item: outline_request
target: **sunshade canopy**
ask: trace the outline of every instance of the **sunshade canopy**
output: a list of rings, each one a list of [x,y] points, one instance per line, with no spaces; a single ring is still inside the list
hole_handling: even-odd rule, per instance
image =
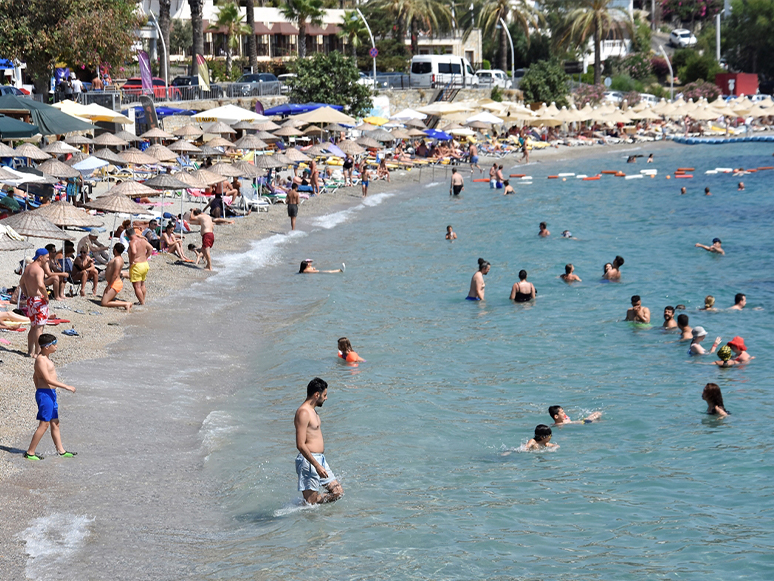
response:
[[[31,212],[47,219],[57,226],[64,227],[95,227],[102,226],[103,222],[82,209],[74,206],[68,202],[64,201],[58,201],[41,207]]]
[[[74,237],[58,227],[48,219],[32,212],[23,212],[4,219],[0,221],[0,225],[11,227],[20,235],[31,237],[60,240],[74,240]]]
[[[29,124],[5,115],[0,115],[0,139],[16,139],[32,137],[40,132],[37,125]]]
[[[79,131],[95,130],[95,126],[90,123],[80,120],[60,111],[52,106],[31,99],[21,98],[15,95],[5,95],[0,97],[0,111],[25,111],[30,114],[33,124],[37,126],[39,131],[43,135],[56,135]]]
[[[193,116],[196,121],[203,122],[222,122],[230,125],[243,121],[265,121],[269,118],[246,109],[230,104],[224,106],[204,111]]]
[[[325,106],[300,115],[295,118],[306,123],[324,124],[327,123],[342,123],[352,125],[356,123],[355,119],[347,115],[328,106]]]

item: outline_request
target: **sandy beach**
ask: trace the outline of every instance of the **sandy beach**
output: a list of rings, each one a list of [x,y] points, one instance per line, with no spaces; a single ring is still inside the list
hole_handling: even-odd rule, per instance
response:
[[[36,515],[36,496],[29,467],[22,456],[36,425],[32,380],[32,361],[26,357],[26,332],[1,332],[0,337],[11,343],[0,347],[0,402],[0,482],[4,483],[0,501],[4,505],[3,532],[0,547],[0,579],[23,579],[26,560],[24,541],[17,536]],[[96,374],[100,373],[100,359],[109,355],[111,344],[122,338],[126,329],[132,327],[133,313],[100,307],[99,298],[88,295],[51,303],[51,312],[72,322],[47,329],[59,338],[59,349],[54,358],[63,380],[67,382],[67,363],[89,360]],[[254,212],[248,217],[236,219],[235,225],[216,226],[216,242],[213,253],[216,270],[219,256],[244,250],[252,241],[288,232],[289,222],[284,205],[274,205],[266,212]],[[626,169],[624,152],[667,154],[679,165],[679,151],[672,151],[685,146],[663,142],[568,148],[549,148],[530,152],[531,165],[545,163],[559,169],[563,160],[593,158],[620,153],[620,169]],[[159,254],[152,257],[148,283],[148,304],[135,310],[154,310],[154,301],[211,275],[202,269],[180,264],[174,256]],[[311,198],[300,205],[298,229],[307,230],[307,219],[355,206],[362,200],[359,186]],[[373,181],[368,191],[372,195],[391,189],[410,189],[419,183],[420,171],[415,170],[392,172],[392,183]],[[21,251],[0,254],[0,286],[10,287],[17,284],[19,278],[12,272],[21,257]],[[450,176],[450,171],[437,168],[433,171],[426,168],[421,175],[422,183],[443,181]],[[508,168],[518,169],[517,156],[509,156],[500,160],[482,157],[480,164],[485,170],[496,160]],[[136,301],[128,281],[118,299]],[[197,231],[186,236],[185,244],[201,242]],[[61,334],[66,328],[74,328],[80,336],[70,338]],[[461,168],[466,181],[470,178],[469,167],[464,164]],[[595,162],[588,173],[605,169]],[[112,228],[112,217],[106,216],[105,227]],[[56,494],[55,486],[48,486],[47,493]],[[77,242],[84,233],[73,232]],[[33,240],[33,244],[43,245],[45,241]],[[107,243],[104,233],[99,242]],[[101,295],[104,285],[100,284],[98,291]],[[39,478],[40,471],[36,470],[35,479]],[[133,333],[143,333],[135,327]]]

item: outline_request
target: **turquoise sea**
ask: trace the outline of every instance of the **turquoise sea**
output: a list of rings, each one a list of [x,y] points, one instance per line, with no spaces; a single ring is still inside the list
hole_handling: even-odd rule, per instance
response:
[[[714,167],[757,167],[771,164],[771,146],[756,143],[664,149],[652,165],[627,165],[621,151],[586,159],[504,167],[508,173],[529,173],[535,180],[506,198],[483,183],[468,183],[459,199],[450,199],[447,183],[414,183],[368,199],[362,205],[313,220],[298,219],[302,232],[260,240],[244,253],[217,257],[218,275],[136,315],[137,326],[113,349],[111,360],[68,367],[69,382],[84,387],[61,403],[67,444],[80,451],[76,473],[59,462],[56,487],[69,493],[69,501],[48,504],[48,515],[31,523],[24,535],[31,558],[27,573],[34,579],[590,579],[765,579],[774,576],[771,354],[773,346],[774,273],[772,171],[745,176],[746,191],[736,192],[737,177],[703,174]],[[293,415],[315,375],[329,382],[329,398],[320,411],[328,461],[344,487],[345,497],[334,505],[302,508],[296,487]],[[709,339],[743,336],[755,360],[745,368],[716,369],[713,356],[691,359],[675,334],[659,329],[663,307],[684,303],[691,324],[706,327]],[[574,419],[601,410],[600,423],[554,428],[555,452],[519,451],[555,403]],[[654,179],[546,180],[548,174],[619,169],[631,173],[650,167],[660,171]],[[731,416],[721,421],[707,416],[701,392],[707,382],[719,383]],[[484,303],[464,301],[479,256],[491,262]],[[520,269],[526,269],[539,294],[533,304],[512,304],[507,298]],[[634,293],[652,310],[654,328],[635,328],[622,321]],[[345,334],[367,362],[351,368],[336,358],[336,340]],[[344,274],[308,276],[295,275],[303,258],[313,258],[318,268],[347,267]],[[625,257],[621,284],[601,282],[602,266],[618,255]],[[569,287],[558,278],[570,261],[584,282]],[[665,175],[684,165],[697,168],[692,180],[666,180]],[[721,237],[725,258],[693,247]],[[747,293],[747,309],[726,311],[737,292]],[[698,312],[707,293],[716,296],[718,313]],[[550,239],[537,237],[539,221],[549,222]],[[448,223],[460,237],[453,243],[443,240]],[[566,228],[578,239],[560,238]]]

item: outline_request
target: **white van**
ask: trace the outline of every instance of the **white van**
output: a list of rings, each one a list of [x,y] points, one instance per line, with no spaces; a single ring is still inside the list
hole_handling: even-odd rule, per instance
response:
[[[410,87],[428,87],[432,88],[443,87],[450,83],[457,87],[479,86],[479,80],[467,58],[450,55],[417,55],[412,58],[411,68]]]
[[[512,87],[512,83],[505,72],[499,69],[481,69],[475,72],[478,78],[481,86],[496,86],[505,89],[509,89]]]

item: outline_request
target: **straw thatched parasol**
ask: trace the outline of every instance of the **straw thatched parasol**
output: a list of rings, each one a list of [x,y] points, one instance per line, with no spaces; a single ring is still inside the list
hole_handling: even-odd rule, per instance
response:
[[[368,132],[372,131],[378,128],[378,127],[379,126],[368,123],[361,123],[361,124],[355,127],[355,130],[361,131]]]
[[[224,138],[220,137],[215,137],[208,141],[207,145],[211,147],[217,147],[232,148],[234,147],[234,143]]]
[[[83,145],[92,144],[93,140],[83,135],[72,135],[65,138],[65,142],[71,145]]]
[[[105,195],[122,195],[132,197],[140,197],[150,195],[156,195],[158,192],[154,189],[139,182],[133,181],[124,181],[110,189]]]
[[[203,132],[201,128],[197,125],[185,125],[175,130],[171,133],[179,137],[189,137],[200,136]]]
[[[173,175],[175,178],[184,183],[187,184],[188,188],[203,189],[207,188],[209,184],[199,177],[187,172],[183,171]]]
[[[264,173],[259,168],[252,164],[246,161],[238,161],[233,164],[234,167],[239,169],[242,173],[243,177],[250,178],[250,179],[263,177]]]
[[[327,125],[326,125],[324,129],[330,132],[334,132],[347,131],[349,128],[343,126],[337,123],[332,123]]]
[[[311,125],[302,132],[306,135],[311,135],[322,134],[323,130],[323,129],[315,125]]]
[[[352,155],[358,155],[364,153],[366,150],[355,142],[350,140],[344,140],[338,143],[338,147],[345,153]]]
[[[94,156],[110,163],[121,165],[126,165],[126,161],[110,150],[106,148],[104,148],[94,152]]]
[[[293,165],[295,162],[282,153],[277,153],[272,156],[273,157],[274,157],[276,162],[281,163],[283,167],[284,166]]]
[[[266,143],[257,137],[253,134],[248,134],[236,141],[233,145],[235,147],[244,150],[249,150],[264,149],[267,145]]]
[[[409,139],[411,136],[405,130],[398,128],[394,128],[391,132],[393,138],[396,139]]]
[[[396,137],[389,132],[381,128],[378,128],[369,132],[366,137],[370,138],[374,140],[382,142],[390,141],[395,141]]]
[[[427,135],[422,131],[418,129],[414,128],[412,128],[407,132],[410,137],[427,137]]]
[[[139,151],[126,151],[119,153],[119,158],[123,159],[125,163],[140,165],[154,165],[158,163],[158,159]]]
[[[249,121],[241,121],[237,123],[230,126],[236,130],[242,130],[244,131],[249,130],[253,130],[253,123]]]
[[[281,124],[281,127],[286,127],[297,128],[309,123],[296,118],[290,118]]]
[[[256,167],[263,169],[271,169],[285,166],[282,162],[275,159],[275,156],[269,155],[262,155],[260,156],[256,156],[254,162]]]
[[[223,152],[207,145],[203,145],[195,151],[192,152],[193,155],[205,157],[206,156],[219,156],[223,155]]]
[[[145,185],[160,191],[171,191],[187,189],[189,185],[168,174],[159,174],[145,181],[144,184]]]
[[[295,148],[290,148],[285,152],[285,156],[289,159],[294,162],[308,162],[312,160],[309,157],[299,150]]]
[[[83,153],[79,151],[73,154],[71,158],[64,162],[62,162],[69,166],[72,166],[82,161],[93,156]]]
[[[113,147],[130,145],[128,141],[110,133],[104,133],[93,139],[93,144],[96,145],[106,147]]]
[[[42,172],[53,176],[57,178],[63,179],[79,177],[80,176],[80,172],[64,163],[54,159],[49,159],[38,166],[37,169]]]
[[[152,128],[139,136],[143,139],[174,139],[175,136],[159,128]]]
[[[220,163],[213,165],[209,170],[225,177],[245,177],[242,169],[234,166],[233,164],[225,163]]]
[[[181,152],[188,153],[199,152],[201,148],[199,148],[188,141],[181,139],[165,147],[174,152]]]
[[[176,160],[178,156],[175,152],[160,144],[154,144],[146,149],[144,153],[160,161],[169,161]]]
[[[12,157],[16,155],[16,154],[13,148],[1,142],[0,143],[0,157]]]
[[[262,122],[252,123],[250,128],[260,131],[273,131],[279,129],[281,126],[272,121],[268,120]]]
[[[375,140],[368,137],[361,137],[355,141],[356,143],[364,147],[371,148],[380,148],[383,146],[379,142]]]
[[[290,126],[285,126],[274,132],[274,135],[279,136],[285,137],[298,136],[304,135],[304,132],[294,127]]]
[[[267,131],[262,130],[255,134],[255,136],[263,141],[268,142],[273,142],[280,141],[282,138],[272,134]]]
[[[109,212],[133,214],[148,214],[147,209],[131,200],[126,195],[105,195],[91,201],[88,206],[95,209]]]
[[[13,155],[15,157],[22,157],[31,159],[36,161],[40,161],[50,159],[52,156],[44,152],[32,143],[24,143],[16,148]]]
[[[55,155],[58,155],[78,152],[79,150],[63,141],[55,141],[42,149],[44,152]]]
[[[238,132],[223,122],[216,122],[210,124],[203,127],[203,132],[210,134],[235,134]]]
[[[421,120],[416,119],[413,119],[405,121],[402,123],[407,126],[412,127],[423,129],[427,127],[426,126]]]
[[[114,134],[115,136],[128,142],[139,142],[144,140],[135,134],[130,132],[126,130],[122,130]]]
[[[28,242],[21,240],[16,240],[10,237],[6,233],[2,233],[0,236],[0,251],[11,251],[26,250],[34,248],[34,246]]]
[[[312,146],[305,151],[306,154],[311,156],[326,155],[330,155],[330,153],[327,149],[328,143],[320,143]]]
[[[32,212],[23,212],[4,219],[0,221],[0,225],[7,226],[13,228],[18,234],[29,237],[62,240],[74,240],[75,238],[41,215],[37,215]]]
[[[201,169],[191,173],[191,175],[195,177],[207,185],[212,185],[227,181],[225,177],[209,170],[205,169]]]
[[[82,209],[78,208],[67,202],[63,201],[59,201],[48,205],[43,206],[31,212],[47,219],[57,226],[64,227],[81,227],[81,228],[102,226],[103,222]]]

